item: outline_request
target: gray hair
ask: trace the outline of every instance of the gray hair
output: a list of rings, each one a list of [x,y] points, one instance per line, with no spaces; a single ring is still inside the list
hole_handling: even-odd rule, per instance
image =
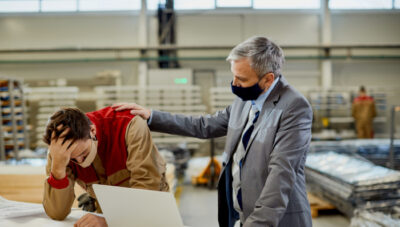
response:
[[[250,65],[260,78],[266,74],[271,72],[274,73],[276,79],[280,75],[282,66],[285,60],[283,52],[281,48],[266,37],[256,36],[250,38],[234,47],[231,51],[229,55],[226,60],[229,61],[234,61],[246,58],[250,59]]]

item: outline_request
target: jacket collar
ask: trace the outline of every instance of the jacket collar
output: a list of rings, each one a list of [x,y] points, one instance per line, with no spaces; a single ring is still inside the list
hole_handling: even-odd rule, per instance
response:
[[[268,97],[265,101],[262,109],[260,113],[259,119],[256,123],[255,128],[260,128],[256,127],[261,123],[263,119],[267,118],[274,108],[278,102],[279,102],[282,90],[284,87],[288,86],[288,83],[284,77],[280,76],[278,82],[271,92]],[[239,120],[238,130],[242,132],[245,126],[251,106],[251,101],[241,101],[243,106],[242,111],[241,117]],[[229,159],[231,158],[233,153],[241,139],[242,133],[235,133],[231,139],[230,137],[230,142],[236,143],[235,146],[231,146],[227,153]],[[258,131],[254,131],[247,146],[247,151],[251,147],[251,143]]]

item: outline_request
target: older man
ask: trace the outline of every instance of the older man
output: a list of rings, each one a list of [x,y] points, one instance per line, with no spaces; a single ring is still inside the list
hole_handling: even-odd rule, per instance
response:
[[[238,219],[244,227],[256,226],[305,227],[312,225],[309,205],[306,192],[304,170],[306,155],[311,137],[312,111],[306,99],[290,85],[281,74],[281,68],[284,61],[284,56],[280,47],[265,37],[253,37],[236,46],[231,52],[227,59],[231,64],[233,79],[231,83],[232,92],[238,96],[231,105],[213,115],[207,115],[198,117],[178,115],[147,109],[135,104],[117,104],[113,107],[119,110],[131,109],[131,113],[139,115],[148,120],[150,130],[168,133],[201,138],[213,138],[227,135],[222,172],[218,183],[219,207],[219,225],[232,227]]]

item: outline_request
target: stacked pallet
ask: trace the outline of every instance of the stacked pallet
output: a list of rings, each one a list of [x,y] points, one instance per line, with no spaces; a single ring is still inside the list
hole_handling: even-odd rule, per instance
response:
[[[211,112],[214,113],[217,111],[222,110],[231,105],[235,97],[235,96],[229,88],[225,87],[214,87],[210,89],[210,100]]]
[[[331,210],[336,210],[336,207],[324,200],[311,193],[309,193],[307,194],[310,206],[312,219],[318,217],[320,213],[318,212],[322,211]]]

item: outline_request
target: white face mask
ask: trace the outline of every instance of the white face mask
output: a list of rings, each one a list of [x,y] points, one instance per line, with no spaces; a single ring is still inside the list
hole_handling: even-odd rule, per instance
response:
[[[96,156],[97,152],[97,149],[98,141],[92,139],[91,147],[90,152],[86,157],[84,161],[81,163],[79,163],[80,166],[84,168],[85,168],[89,167],[94,160]]]

